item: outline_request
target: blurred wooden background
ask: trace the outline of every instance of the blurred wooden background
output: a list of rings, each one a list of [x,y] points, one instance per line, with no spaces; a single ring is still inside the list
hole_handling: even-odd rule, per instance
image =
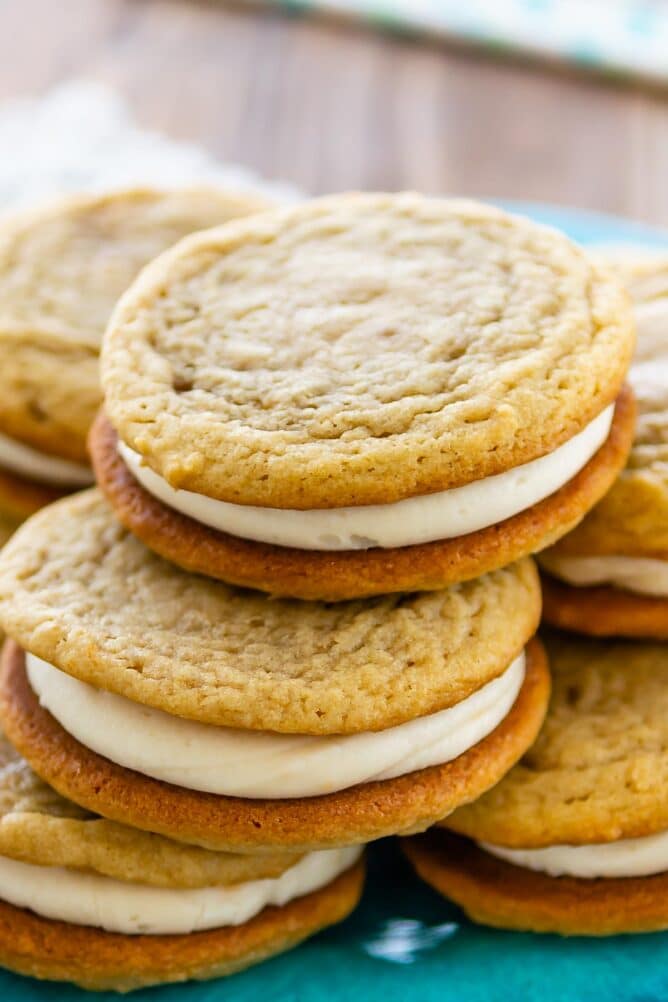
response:
[[[286,16],[276,11],[201,0],[0,0],[0,98],[42,90],[73,75],[94,78],[113,84],[133,106],[140,121],[179,137],[202,142],[219,156],[250,165],[267,176],[288,179],[315,193],[346,188],[418,188],[428,191],[540,199],[626,214],[668,225],[668,96],[640,88],[487,57],[438,43],[387,36],[359,26]]]

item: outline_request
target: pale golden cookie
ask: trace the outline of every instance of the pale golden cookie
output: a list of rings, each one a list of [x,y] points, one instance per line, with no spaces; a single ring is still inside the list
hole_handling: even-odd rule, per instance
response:
[[[422,831],[461,805],[475,799],[500,780],[534,741],[546,712],[549,690],[549,675],[543,648],[535,638],[528,644],[526,677],[517,699],[508,715],[488,736],[454,760],[392,779],[367,783],[322,796],[275,800],[217,796],[165,783],[117,765],[77,742],[40,704],[26,677],[23,652],[12,642],[5,644],[0,675],[0,718],[8,736],[39,774],[64,796],[111,819],[212,849],[254,853],[281,850],[300,852],[363,843],[399,832]]]
[[[668,598],[639,594],[609,586],[573,587],[548,574],[542,574],[543,603],[543,620],[552,626],[562,629],[599,637],[619,637],[661,640],[668,640]]]
[[[108,416],[122,439],[173,486],[238,504],[307,509],[387,503],[460,486],[544,456],[577,434],[618,397],[635,342],[632,315],[623,288],[560,233],[483,204],[427,198],[416,194],[343,194],[270,212],[190,238],[152,264],[118,303],[103,343],[102,374]]]
[[[299,859],[294,854],[278,853],[253,856],[210,851],[106,820],[65,799],[39,778],[0,731],[0,855],[35,865],[66,867],[96,872],[123,881],[173,888],[194,888],[218,885],[229,885],[281,874]]]
[[[657,931],[668,928],[668,874],[663,873],[641,878],[591,879],[552,877],[507,863],[476,847],[473,842],[440,829],[435,829],[423,835],[402,840],[402,848],[421,877],[436,890],[457,903],[475,922],[496,927],[542,933],[597,936]]]
[[[628,376],[637,399],[638,419],[635,440],[626,467],[611,490],[573,531],[561,539],[548,557],[619,554],[668,560],[668,256],[636,259],[632,251],[628,260],[617,257],[612,260],[627,279],[634,298],[638,335],[636,355]]]
[[[86,463],[86,434],[99,403],[98,354],[101,336],[117,299],[149,261],[188,233],[267,207],[259,198],[201,188],[181,191],[133,190],[63,199],[37,211],[6,217],[0,224],[0,369],[4,381],[0,401],[0,431],[42,452]]]
[[[157,557],[117,523],[100,492],[94,489],[65,499],[37,514],[17,532],[0,556],[0,626],[25,649],[79,679],[172,714],[218,725],[300,734],[346,734],[385,729],[456,704],[505,671],[534,633],[540,616],[540,586],[535,565],[528,559],[483,577],[437,592],[393,596],[333,605],[272,599],[187,573]]]
[[[360,862],[323,888],[280,907],[269,907],[244,924],[181,935],[123,935],[47,919],[0,901],[0,965],[23,974],[56,981],[71,981],[88,990],[111,990],[124,992],[147,986],[195,979],[202,980],[229,975],[296,946],[307,937],[344,919],[357,905],[363,888],[364,865]]]
[[[535,848],[559,844],[594,844],[644,836],[668,829],[668,645],[618,641],[604,642],[570,637],[565,634],[551,634],[546,637],[553,682],[549,712],[536,743],[500,784],[479,800],[455,812],[447,819],[447,827],[480,841],[513,848]]]
[[[457,538],[398,548],[339,551],[301,550],[246,540],[213,529],[171,509],[141,487],[118,454],[116,433],[102,412],[95,421],[90,436],[91,453],[98,482],[119,520],[151,549],[185,569],[245,587],[256,588],[273,594],[310,600],[340,601],[398,592],[438,589],[488,573],[544,548],[569,531],[608,490],[626,462],[635,426],[635,404],[627,385],[618,397],[609,438],[580,472],[552,495],[505,521]]]

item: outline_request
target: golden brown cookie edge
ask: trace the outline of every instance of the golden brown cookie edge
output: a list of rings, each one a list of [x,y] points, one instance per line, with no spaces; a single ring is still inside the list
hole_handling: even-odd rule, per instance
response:
[[[577,587],[566,584],[543,572],[541,579],[543,594],[543,619],[553,627],[594,637],[614,637],[640,639],[668,640],[668,598],[636,594],[609,586]]]
[[[501,779],[534,741],[547,710],[550,682],[546,655],[538,639],[531,640],[527,648],[527,672],[520,694],[509,714],[489,736],[451,762],[388,780],[358,785],[336,793],[307,798],[277,800],[228,797],[192,791],[156,780],[112,763],[79,743],[40,705],[26,677],[23,652],[12,640],[5,643],[0,671],[0,720],[7,736],[38,775],[64,796],[103,817],[217,851],[264,852],[281,848],[296,852],[362,843],[399,832],[422,831],[463,804],[476,799]]]
[[[511,864],[495,857],[479,848],[469,839],[440,830],[401,840],[402,848],[420,877],[434,889],[460,906],[472,920],[480,924],[511,930],[572,935],[599,936],[657,931],[668,928],[668,873],[638,878],[610,878],[588,879],[568,877],[553,877]]]
[[[244,924],[181,935],[157,936],[130,936],[48,919],[0,901],[0,965],[21,974],[43,979],[72,982],[89,990],[128,991],[157,984],[214,978],[234,973],[291,948],[315,933],[346,918],[358,903],[364,884],[364,863],[360,861],[323,888],[278,907],[270,906]]]
[[[454,539],[398,548],[332,552],[299,550],[242,539],[210,528],[168,507],[144,490],[132,475],[118,453],[116,432],[102,412],[92,427],[89,446],[98,483],[121,523],[148,547],[180,567],[242,587],[254,588],[276,595],[311,600],[338,601],[396,592],[434,590],[482,575],[550,545],[576,525],[612,485],[625,464],[634,437],[635,403],[631,389],[625,384],[617,400],[612,428],[606,442],[576,476],[545,500],[496,525]]]

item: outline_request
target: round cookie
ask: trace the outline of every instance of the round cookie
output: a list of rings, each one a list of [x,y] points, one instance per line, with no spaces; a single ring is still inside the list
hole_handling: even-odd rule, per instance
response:
[[[0,713],[11,739],[40,775],[71,799],[107,817],[209,847],[257,851],[350,845],[399,831],[422,829],[498,781],[534,739],[546,709],[549,680],[542,648],[531,640],[540,614],[540,586],[530,559],[446,591],[328,605],[271,599],[191,575],[155,556],[118,524],[98,491],[91,491],[64,500],[33,517],[0,556],[0,621],[12,640],[5,649]]]
[[[260,198],[202,188],[166,191],[138,189],[60,199],[37,210],[4,217],[0,226],[0,366],[4,377],[0,409],[0,508],[23,517],[65,490],[85,483],[87,462],[86,435],[100,402],[98,354],[103,332],[116,301],[141,270],[153,258],[187,234],[266,207]]]
[[[539,933],[558,933],[563,935],[600,936],[658,931],[668,927],[668,908],[666,904],[668,889],[668,874],[662,873],[647,877],[600,880],[585,880],[563,876],[555,878],[504,862],[479,848],[471,841],[441,829],[434,829],[422,835],[402,840],[402,847],[420,877],[442,894],[456,903],[477,923],[498,928]]]
[[[441,592],[396,596],[333,605],[274,600],[187,573],[155,556],[118,524],[100,492],[91,490],[62,500],[40,512],[18,531],[0,556],[0,624],[19,645],[60,670],[93,685],[170,714],[214,725],[305,735],[340,735],[379,731],[455,705],[501,674],[519,654],[535,631],[540,617],[540,588],[534,563],[528,560]]]
[[[0,856],[42,866],[66,867],[93,872],[121,880],[159,887],[196,888],[215,885],[226,886],[246,881],[279,876],[300,858],[286,852],[253,856],[210,851],[110,821],[83,809],[60,795],[36,775],[0,731]]]
[[[486,205],[403,195],[347,194],[258,215],[187,239],[148,268],[120,301],[104,338],[102,373],[109,424],[100,426],[90,442],[98,475],[114,507],[131,529],[177,563],[278,594],[339,599],[405,588],[432,588],[481,573],[544,546],[574,525],[610,484],[626,450],[632,411],[619,407],[613,423],[618,448],[604,451],[633,345],[633,321],[623,289],[562,235]],[[567,501],[558,493],[586,470],[591,475]],[[130,479],[114,469],[115,432]],[[425,544],[453,544],[433,562]],[[232,538],[261,545],[236,555]],[[157,507],[133,488],[133,477],[159,502]],[[190,520],[186,545],[176,544],[184,523],[179,514]],[[478,560],[466,559],[456,547],[480,549]],[[243,582],[234,567],[244,559],[251,564]]]
[[[545,618],[553,625],[599,636],[614,635],[668,639],[668,347],[668,258],[660,255],[616,252],[611,255],[610,262],[627,282],[635,303],[638,331],[636,355],[629,376],[637,400],[638,422],[634,444],[625,467],[610,491],[571,533],[565,536],[541,556],[541,563],[548,575],[545,586]]]
[[[214,795],[162,782],[111,762],[77,742],[39,703],[28,682],[21,651],[9,642],[4,647],[0,680],[0,718],[10,737],[38,774],[67,797],[107,818],[219,851],[261,853],[282,850],[301,852],[367,842],[396,833],[424,830],[463,803],[473,800],[500,780],[535,739],[543,719],[549,693],[549,676],[542,646],[532,640],[524,685],[511,711],[490,735],[450,762],[381,781],[369,782],[326,795],[277,800]]]
[[[363,864],[359,863],[326,886],[280,907],[267,907],[254,918],[243,924],[181,935],[129,936],[47,919],[0,901],[0,965],[25,975],[57,981],[71,981],[83,988],[95,991],[110,990],[124,992],[152,985],[215,978],[232,974],[292,948],[324,928],[342,921],[357,905],[362,891],[364,876]]]
[[[668,708],[668,649],[665,645],[583,640],[556,634],[547,638],[554,684],[549,711],[536,743],[493,790],[450,815],[442,825],[465,839],[435,832],[427,838],[407,843],[407,850],[426,879],[460,904],[476,920],[505,927],[575,934],[603,934],[668,928],[668,800],[665,795],[668,758],[665,753],[665,721]]]
[[[168,507],[140,485],[118,454],[116,433],[102,412],[94,423],[90,438],[93,463],[98,483],[122,524],[155,552],[185,569],[244,587],[257,589],[276,595],[311,600],[340,601],[399,592],[439,589],[492,572],[544,547],[577,524],[585,511],[606,494],[627,459],[635,424],[635,404],[628,388],[624,388],[617,402],[613,424],[607,441],[578,474],[548,498],[497,524],[453,539],[387,549],[332,551],[303,550],[244,539],[211,528]]]

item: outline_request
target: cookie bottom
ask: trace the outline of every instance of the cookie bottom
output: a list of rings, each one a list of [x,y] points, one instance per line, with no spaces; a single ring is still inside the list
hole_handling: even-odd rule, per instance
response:
[[[0,467],[0,516],[18,522],[22,521],[40,509],[54,502],[68,492],[52,486],[41,484],[7,470]]]
[[[89,443],[96,478],[121,523],[152,550],[185,569],[244,587],[249,587],[282,596],[313,600],[337,601],[396,592],[434,590],[484,574],[548,546],[572,529],[609,489],[624,466],[632,444],[635,425],[635,405],[631,389],[626,385],[618,397],[609,438],[580,472],[565,485],[543,501],[496,525],[453,539],[397,548],[330,552],[302,550],[246,540],[215,530],[171,509],[141,487],[118,454],[116,432],[103,414],[99,415],[91,432]]]
[[[442,830],[435,830],[420,836],[402,840],[402,847],[419,876],[436,890],[459,905],[472,920],[480,924],[511,930],[568,935],[600,936],[657,931],[668,928],[668,872],[642,878],[586,879],[567,877],[553,877],[513,865],[497,858],[477,847],[473,841]]]
[[[543,593],[543,616],[545,621],[555,627],[596,637],[617,637],[668,640],[668,598],[664,598],[637,594],[610,586],[575,587],[563,582],[543,572],[541,578]]]
[[[44,979],[73,982],[84,989],[126,991],[157,984],[214,978],[234,973],[294,947],[311,935],[346,918],[358,903],[364,884],[364,864],[359,862],[328,885],[281,907],[269,907],[244,924],[182,935],[130,936],[48,919],[0,901],[0,965],[18,973]]]
[[[65,731],[49,712],[41,706],[26,677],[24,652],[11,640],[5,644],[0,672],[0,719],[6,735],[39,776],[67,798],[106,818],[219,851],[253,852],[272,851],[280,848],[303,851],[364,843],[392,834],[422,831],[463,804],[478,798],[505,775],[534,741],[546,713],[550,686],[546,655],[540,642],[534,638],[527,647],[527,670],[521,691],[509,714],[490,735],[453,761],[392,779],[364,784],[317,797],[276,800],[228,797],[194,791],[153,779],[118,765],[88,749]]]

